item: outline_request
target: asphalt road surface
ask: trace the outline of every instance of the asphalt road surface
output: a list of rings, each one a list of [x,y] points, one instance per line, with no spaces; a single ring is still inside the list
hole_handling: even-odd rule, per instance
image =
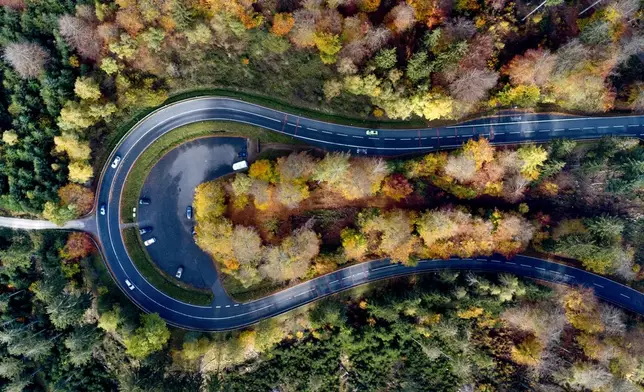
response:
[[[206,181],[212,180],[232,172],[232,164],[237,158],[240,151],[246,147],[246,138],[202,138],[183,144],[166,154],[152,169],[143,186],[141,196],[150,200],[150,205],[139,205],[137,216],[139,227],[153,228],[151,232],[143,235],[143,239],[156,238],[158,242],[147,248],[148,253],[158,266],[173,277],[180,265],[184,267],[181,280],[198,288],[211,288],[216,296],[225,295],[220,285],[212,259],[195,244],[191,233],[195,222],[186,218],[186,206],[191,206],[196,186]]]
[[[252,302],[235,304],[225,293],[215,291],[215,301],[209,306],[190,305],[169,297],[148,283],[137,270],[129,258],[122,240],[119,203],[127,174],[137,157],[159,137],[177,127],[198,121],[221,120],[242,122],[286,134],[329,150],[338,150],[369,155],[398,155],[458,147],[466,140],[481,136],[489,138],[494,144],[509,144],[546,141],[562,137],[579,140],[597,138],[609,135],[629,137],[644,137],[644,116],[600,117],[579,117],[544,114],[516,114],[476,120],[456,126],[422,129],[392,130],[378,129],[378,135],[367,136],[364,128],[333,124],[300,117],[228,98],[199,98],[179,102],[162,108],[143,119],[123,138],[102,172],[97,193],[97,204],[107,204],[107,216],[96,215],[97,236],[107,265],[118,285],[139,307],[148,312],[156,312],[170,324],[189,329],[213,331],[236,329],[279,314],[326,296],[361,284],[397,276],[448,269],[500,272],[508,272],[531,278],[568,284],[579,284],[593,288],[599,297],[637,313],[644,314],[644,295],[623,285],[585,271],[542,260],[519,256],[507,261],[500,258],[460,259],[445,261],[434,260],[422,261],[416,268],[390,264],[385,260],[375,261],[346,268]],[[168,210],[165,214],[178,216],[185,211],[183,198],[193,191],[182,189],[177,200],[159,201],[170,206],[179,206],[179,210]],[[109,167],[116,154],[123,158],[116,169]],[[127,278],[137,287],[129,291],[124,282]],[[159,234],[158,241],[174,242],[175,238],[162,238]],[[179,249],[176,257],[189,258]],[[201,170],[196,162],[194,170]]]

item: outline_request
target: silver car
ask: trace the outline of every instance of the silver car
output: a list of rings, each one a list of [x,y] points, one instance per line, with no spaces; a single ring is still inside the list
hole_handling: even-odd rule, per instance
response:
[[[134,290],[135,288],[135,286],[127,279],[126,278],[125,283],[129,290]]]
[[[153,237],[149,239],[144,241],[144,244],[146,247],[151,245],[155,243],[157,238]]]
[[[176,272],[175,277],[175,278],[180,279],[182,275],[184,268],[183,266],[179,266]]]

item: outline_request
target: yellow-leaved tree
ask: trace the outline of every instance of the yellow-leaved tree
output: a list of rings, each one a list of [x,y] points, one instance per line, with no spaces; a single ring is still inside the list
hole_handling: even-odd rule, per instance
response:
[[[518,156],[521,161],[521,174],[530,180],[534,180],[538,178],[540,174],[540,170],[548,157],[548,153],[543,147],[534,145],[521,146],[517,151]]]

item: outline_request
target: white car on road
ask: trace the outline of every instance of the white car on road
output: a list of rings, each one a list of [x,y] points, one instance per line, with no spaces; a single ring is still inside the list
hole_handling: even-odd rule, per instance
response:
[[[121,161],[121,157],[117,155],[114,159],[111,165],[112,168],[116,168],[120,162]]]
[[[134,290],[135,288],[135,286],[127,279],[126,278],[125,283],[129,290]]]

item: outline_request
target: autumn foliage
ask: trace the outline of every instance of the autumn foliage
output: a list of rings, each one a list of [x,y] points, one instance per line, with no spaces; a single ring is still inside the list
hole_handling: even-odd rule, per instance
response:
[[[273,23],[271,30],[272,33],[278,36],[283,36],[289,33],[293,27],[295,23],[295,19],[293,18],[292,14],[288,13],[279,13],[274,16]]]
[[[64,247],[60,252],[63,259],[70,260],[79,259],[87,256],[96,249],[91,239],[87,234],[83,233],[71,233],[68,237]]]
[[[295,153],[273,160],[258,160],[250,166],[248,175],[239,172],[233,177],[200,184],[195,193],[197,244],[213,256],[224,272],[234,277],[247,288],[265,279],[281,282],[292,281],[316,274],[331,271],[346,259],[360,261],[370,258],[387,257],[394,261],[410,264],[422,258],[472,257],[497,253],[510,257],[525,249],[532,237],[534,226],[518,213],[493,210],[487,218],[478,216],[463,208],[444,208],[435,210],[415,211],[398,208],[363,209],[354,221],[337,228],[339,240],[336,260],[328,254],[320,254],[321,238],[311,227],[315,224],[315,217],[302,226],[294,226],[292,234],[275,235],[275,231],[264,227],[267,221],[300,215],[308,209],[341,207],[353,203],[368,207],[371,199],[377,204],[402,203],[408,198],[417,198],[411,180],[419,184],[428,181],[452,191],[459,197],[476,197],[480,191],[490,189],[485,179],[493,175],[499,180],[498,194],[502,192],[504,171],[496,168],[505,164],[513,168],[513,175],[534,177],[538,172],[545,151],[533,146],[522,147],[517,151],[504,151],[500,153],[485,140],[467,142],[463,148],[452,153],[429,154],[418,160],[411,160],[398,164],[405,171],[392,173],[390,167],[380,158],[357,158],[345,153],[331,153],[318,158],[305,152]],[[460,160],[471,166],[469,177],[463,176],[464,169],[451,171],[450,165]],[[337,201],[327,206],[326,198]]]
[[[469,140],[462,148],[450,154],[444,153],[429,154],[421,159],[409,161],[406,165],[408,178],[427,178],[435,185],[459,197],[468,199],[483,195],[499,196],[512,201],[516,201],[520,199],[530,183],[538,178],[542,168],[548,157],[547,151],[540,146],[528,145],[520,147],[516,150],[501,150],[491,145],[487,139],[482,138],[478,140]]]
[[[382,190],[383,194],[397,201],[402,199],[408,196],[413,192],[413,188],[405,176],[399,173],[395,173],[387,177],[384,181],[382,186]]]
[[[70,183],[62,187],[57,191],[63,205],[74,206],[76,213],[80,216],[87,214],[92,209],[94,201],[94,192],[90,189],[77,184]]]

